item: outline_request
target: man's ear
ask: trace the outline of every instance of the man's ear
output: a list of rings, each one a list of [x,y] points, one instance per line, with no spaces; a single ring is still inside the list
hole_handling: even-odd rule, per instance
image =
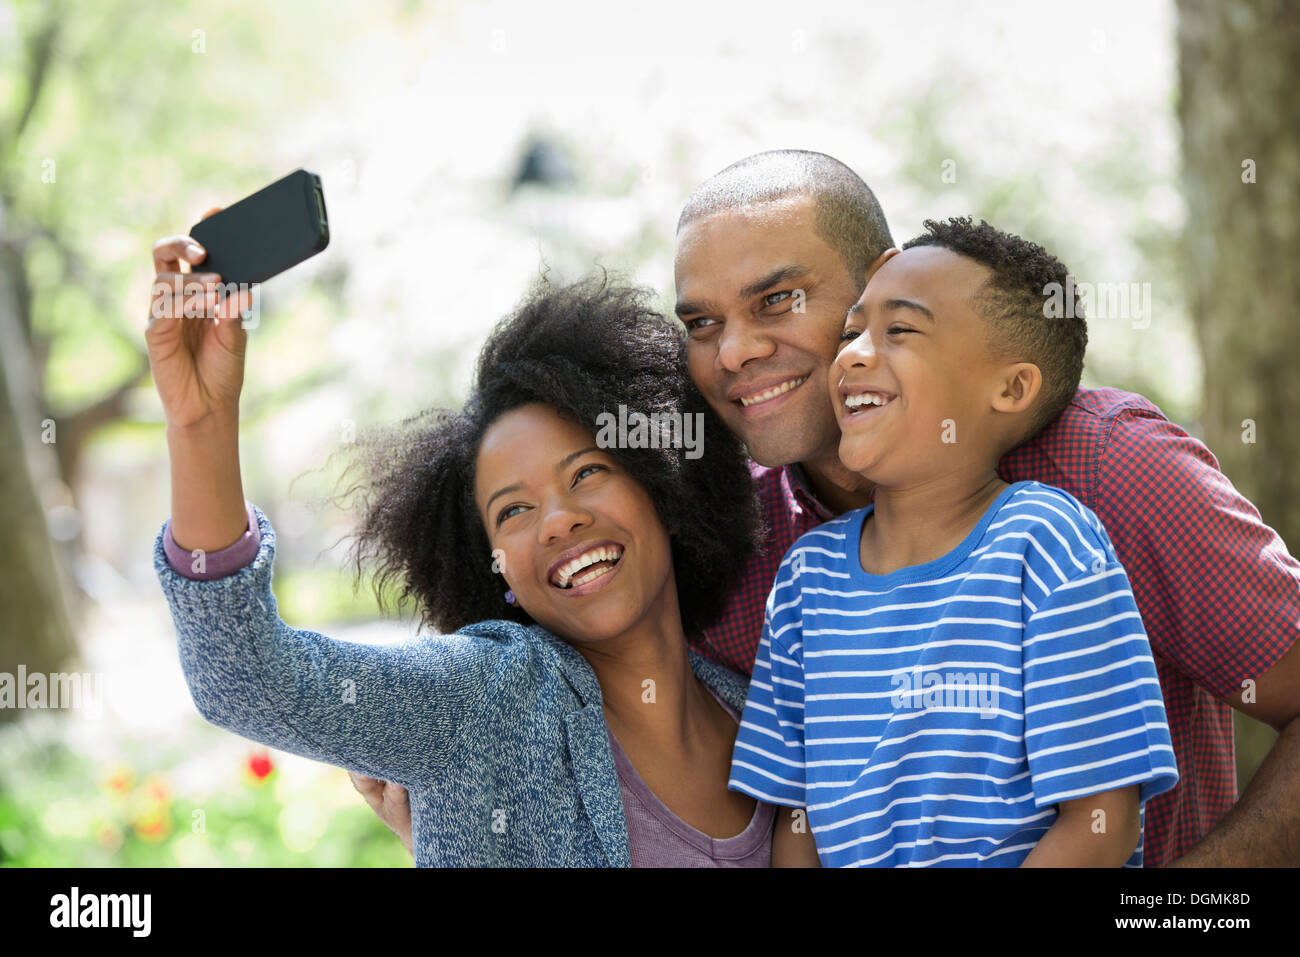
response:
[[[891,247],[880,254],[868,267],[865,274],[864,283],[869,282],[871,278],[883,264],[901,251],[898,247]]]
[[[992,405],[996,411],[1007,413],[1016,413],[1023,412],[1031,406],[1042,388],[1042,377],[1040,369],[1034,363],[1023,362],[1005,366],[999,373],[994,386],[995,390]]]

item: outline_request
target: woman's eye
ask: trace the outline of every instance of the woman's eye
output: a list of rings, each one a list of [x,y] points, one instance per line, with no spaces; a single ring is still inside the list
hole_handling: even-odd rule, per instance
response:
[[[581,481],[588,474],[593,471],[606,470],[605,466],[597,464],[589,464],[582,467],[575,476],[575,481]]]
[[[498,516],[498,525],[515,514],[515,510],[526,508],[522,505],[512,505],[502,510]]]
[[[891,326],[887,331],[888,334],[895,335],[914,332],[915,330],[906,327],[896,326]]]
[[[860,334],[857,330],[847,329],[841,333],[840,340],[842,342],[849,341],[857,337]]]

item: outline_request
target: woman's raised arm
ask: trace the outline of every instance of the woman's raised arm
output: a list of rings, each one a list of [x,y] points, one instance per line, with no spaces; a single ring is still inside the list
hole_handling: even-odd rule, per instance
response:
[[[176,543],[187,550],[217,551],[236,541],[248,527],[239,464],[239,398],[243,380],[247,337],[240,315],[252,302],[247,290],[216,304],[221,276],[208,272],[182,272],[182,262],[197,266],[207,254],[189,235],[161,238],[152,245],[155,273],[146,340],[152,375],[163,406],[171,464],[172,530]],[[204,218],[218,211],[215,207]]]
[[[254,561],[229,576],[200,581],[178,574],[168,559],[161,530],[155,544],[154,563],[177,630],[180,659],[194,701],[201,715],[220,727],[280,749],[405,784],[425,781],[440,766],[461,729],[486,700],[499,661],[497,637],[431,636],[380,646],[344,642],[288,625],[279,617],[271,584],[276,535],[265,515],[254,507],[261,541]],[[165,413],[172,479],[171,538],[184,551],[218,552],[242,538],[249,525],[239,466],[239,406],[247,341],[240,313],[252,303],[245,289],[217,304],[218,275],[183,271],[181,263],[200,264],[207,254],[188,236],[171,236],[154,243],[155,282],[146,337],[152,373]]]

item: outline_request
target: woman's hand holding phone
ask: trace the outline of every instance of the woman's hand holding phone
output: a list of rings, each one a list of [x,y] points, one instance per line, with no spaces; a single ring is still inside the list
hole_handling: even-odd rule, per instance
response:
[[[182,260],[196,268],[207,254],[191,237],[178,235],[160,239],[153,244],[155,275],[146,341],[153,379],[163,405],[171,462],[172,492],[172,535],[180,548],[213,552],[236,542],[248,526],[238,460],[239,397],[242,388],[247,339],[240,314],[252,304],[246,290],[217,304],[218,275],[211,273],[181,271]],[[205,219],[219,211],[219,206],[205,214]],[[183,294],[176,295],[178,282]]]
[[[203,272],[200,266],[207,253],[190,236],[172,236],[157,240],[153,246],[155,275],[149,325],[146,333],[149,361],[168,425],[182,428],[191,426],[212,415],[223,415],[238,420],[238,401],[243,379],[247,334],[240,319],[241,311],[252,304],[246,290],[217,304],[218,273]],[[182,261],[190,264],[192,272],[182,272]],[[219,211],[220,207],[207,211],[204,220]],[[178,283],[183,294],[177,296]]]

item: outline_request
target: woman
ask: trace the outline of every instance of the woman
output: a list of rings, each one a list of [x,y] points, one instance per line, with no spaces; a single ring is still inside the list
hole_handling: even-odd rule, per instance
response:
[[[645,305],[646,292],[591,281],[562,289],[542,289],[493,332],[480,357],[470,399],[461,412],[424,414],[360,443],[370,494],[354,556],[378,561],[377,593],[394,578],[418,605],[423,623],[442,632],[379,647],[339,642],[281,621],[270,586],[276,534],[263,512],[243,499],[237,459],[238,409],[246,335],[236,318],[245,298],[215,308],[216,321],[182,320],[180,308],[160,309],[147,334],[151,365],[167,417],[174,507],[155,544],[155,565],[178,631],[181,660],[194,702],[207,720],[265,744],[401,784],[410,793],[416,865],[602,866],[611,865],[759,866],[816,862],[810,839],[772,807],[727,789],[731,756],[747,681],[688,650],[687,639],[717,616],[728,577],[752,547],[758,519],[742,450],[688,383],[681,335]],[[703,455],[690,459],[681,448],[601,448],[593,429],[601,413],[618,413],[620,404],[635,412],[704,416]],[[186,236],[155,243],[157,281],[170,285],[183,258],[198,264],[205,254]],[[219,278],[198,272],[186,280],[211,287]]]

